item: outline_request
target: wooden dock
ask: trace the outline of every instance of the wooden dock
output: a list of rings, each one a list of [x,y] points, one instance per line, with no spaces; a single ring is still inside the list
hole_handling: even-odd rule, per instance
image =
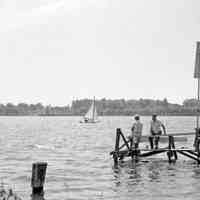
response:
[[[140,157],[147,157],[163,153],[166,153],[169,163],[174,162],[178,159],[178,154],[180,154],[194,160],[199,164],[200,164],[200,129],[197,129],[196,132],[184,133],[172,133],[165,135],[163,135],[159,136],[161,142],[167,143],[167,146],[164,148],[153,149],[143,148],[135,148],[132,143],[130,138],[128,139],[125,137],[120,128],[117,128],[116,132],[116,136],[115,147],[114,151],[110,152],[110,155],[112,155],[114,160],[114,164],[117,165],[119,160],[121,160],[125,157],[131,157],[131,159],[136,160],[138,161]],[[185,142],[187,141],[187,137],[185,137],[190,135],[193,135],[195,140],[194,143],[194,149],[186,148],[182,147],[180,148],[176,148],[175,143],[176,142]],[[149,135],[147,136],[142,136],[141,141],[142,142],[148,142],[149,137],[154,137]],[[122,144],[120,146],[120,140],[122,140]]]

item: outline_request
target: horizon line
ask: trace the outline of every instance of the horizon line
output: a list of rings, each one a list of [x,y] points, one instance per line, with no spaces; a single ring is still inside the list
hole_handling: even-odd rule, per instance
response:
[[[44,106],[71,106],[73,101],[90,100],[91,100],[92,102],[93,98],[74,98],[74,99],[69,102],[70,103],[62,104],[46,103],[44,103],[40,101],[36,102],[20,101],[15,102],[13,101],[9,101],[5,102],[1,101],[0,102],[1,105],[14,104],[12,105],[27,104],[29,105],[34,104],[32,105],[40,104]],[[166,99],[168,103],[182,105],[185,100],[199,100],[196,98],[188,98],[184,99],[181,103],[179,103],[175,101],[168,100],[168,98],[157,99],[153,98],[136,98],[138,99],[131,98],[133,99],[127,98],[96,98],[95,96],[95,101],[100,101],[104,99],[107,100],[112,100],[110,101],[118,100],[122,100],[127,101],[134,100],[136,101],[145,100],[162,101]]]

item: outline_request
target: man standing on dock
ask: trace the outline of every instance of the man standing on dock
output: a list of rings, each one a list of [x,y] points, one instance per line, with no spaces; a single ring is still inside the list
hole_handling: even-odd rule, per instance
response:
[[[131,140],[132,138],[132,144],[134,144],[134,148],[135,146],[136,150],[139,146],[140,139],[142,135],[143,124],[140,122],[140,117],[139,115],[135,115],[134,120],[135,118],[135,122],[133,124],[131,129],[132,133]]]
[[[162,122],[161,121],[157,119],[157,115],[155,114],[152,115],[152,120],[150,126],[150,131],[151,137],[150,135],[149,140],[151,148],[152,149],[154,149],[154,143],[155,145],[155,149],[158,149],[158,145],[160,137],[158,137],[162,134],[162,130],[163,128],[164,135],[166,135],[166,129]],[[160,128],[162,127],[162,129]]]

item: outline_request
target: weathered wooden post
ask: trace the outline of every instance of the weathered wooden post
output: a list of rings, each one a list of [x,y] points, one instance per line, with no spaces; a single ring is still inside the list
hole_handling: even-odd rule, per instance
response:
[[[196,131],[195,134],[196,132],[195,137],[194,143],[195,151],[199,152],[198,151],[199,147],[198,142],[200,139],[200,128],[196,128],[195,131]]]
[[[44,193],[44,188],[43,190],[44,185],[46,172],[47,164],[46,162],[36,162],[38,163],[33,163],[32,168],[32,177],[31,181],[32,191],[32,195],[43,195]]]
[[[171,136],[171,145],[173,149],[175,149],[175,145],[174,138],[175,137]],[[176,150],[173,150],[173,155],[175,160],[175,162],[178,158]]]
[[[114,162],[115,166],[118,164],[119,150],[120,136],[121,131],[120,128],[117,128],[116,131],[116,138],[115,147],[115,151],[113,155]]]
[[[172,139],[171,141],[171,136],[168,137],[168,143],[169,141],[168,146],[168,150],[167,154],[169,163],[173,162],[172,161],[171,159],[172,155],[171,147],[172,147],[171,143]]]
[[[200,129],[198,128],[196,128],[195,143],[194,142],[195,146],[195,150],[197,153],[198,164],[200,164]]]
[[[169,136],[168,138],[169,142],[167,155],[168,157],[169,163],[173,162],[171,161],[176,161],[178,157],[177,154],[176,150],[172,150],[175,149],[174,137],[173,136]],[[171,159],[174,158],[173,160]]]

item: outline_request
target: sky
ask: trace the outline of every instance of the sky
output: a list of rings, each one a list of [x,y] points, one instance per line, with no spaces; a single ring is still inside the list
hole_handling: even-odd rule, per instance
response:
[[[167,1],[159,0],[150,1],[145,0],[35,0],[1,0],[0,6],[0,103],[10,102],[15,103],[23,102],[30,103],[40,102],[44,104],[59,105],[65,105],[76,99],[95,97],[99,99],[103,98],[110,99],[138,99],[142,98],[161,99],[167,98],[169,102],[182,103],[185,98],[196,98],[197,80],[193,78],[196,46],[196,41],[200,40],[200,14],[199,10],[200,4],[199,0],[171,0]]]

